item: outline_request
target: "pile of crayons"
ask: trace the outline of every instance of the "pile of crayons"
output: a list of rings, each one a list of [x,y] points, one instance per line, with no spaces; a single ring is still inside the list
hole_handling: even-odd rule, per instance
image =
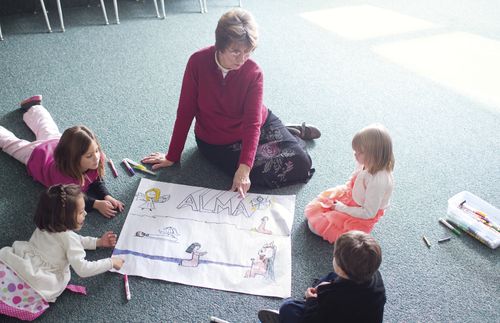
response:
[[[156,175],[156,173],[150,170],[143,165],[136,162],[128,158],[124,158],[122,161],[123,164],[131,176],[135,175],[135,173],[134,169],[153,175]],[[118,173],[116,168],[112,160],[113,159],[108,158],[108,163],[115,178],[118,177]]]

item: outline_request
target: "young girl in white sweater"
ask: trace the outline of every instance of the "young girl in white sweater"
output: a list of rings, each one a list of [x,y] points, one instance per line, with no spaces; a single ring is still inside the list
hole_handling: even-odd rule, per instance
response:
[[[86,216],[84,196],[77,184],[54,185],[41,194],[34,219],[36,228],[29,241],[15,241],[11,247],[5,247],[0,250],[0,283],[3,288],[0,289],[0,313],[25,320],[33,320],[39,316],[49,307],[48,302],[55,302],[57,298],[67,287],[70,279],[70,265],[80,277],[88,277],[103,273],[113,268],[118,270],[122,267],[124,260],[115,257],[92,261],[85,260],[86,255],[85,249],[94,250],[98,247],[113,247],[116,243],[116,235],[110,231],[104,233],[101,238],[83,237],[74,232],[82,228]]]
[[[372,124],[357,132],[352,140],[352,147],[357,166],[349,181],[345,184],[331,188],[321,193],[305,207],[305,214],[311,231],[332,243],[343,233],[353,230],[359,230],[369,234],[389,205],[393,189],[393,176],[394,160],[391,137],[385,127],[379,124]]]

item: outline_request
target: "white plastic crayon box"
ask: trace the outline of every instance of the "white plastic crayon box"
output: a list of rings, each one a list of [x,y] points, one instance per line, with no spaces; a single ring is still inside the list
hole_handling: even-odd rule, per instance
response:
[[[448,200],[447,218],[461,229],[493,249],[497,248],[500,244],[500,210],[482,199],[467,191],[463,191],[455,195]]]

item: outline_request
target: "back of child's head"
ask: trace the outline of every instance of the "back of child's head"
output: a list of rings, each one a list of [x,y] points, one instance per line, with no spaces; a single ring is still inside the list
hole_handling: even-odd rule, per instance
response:
[[[82,172],[80,168],[81,160],[82,156],[86,153],[93,141],[102,153],[99,142],[93,132],[85,126],[80,125],[78,126],[74,126],[65,130],[61,137],[59,142],[54,152],[54,159],[59,170],[66,175],[78,179],[82,179]],[[99,162],[98,170],[99,176],[104,177],[104,165],[101,154],[101,159]]]
[[[335,262],[346,274],[350,279],[358,283],[369,281],[380,266],[382,259],[382,254],[381,249],[377,241],[371,236],[361,231],[357,231],[353,230],[343,234],[335,241],[334,252]]]
[[[84,196],[79,186],[74,184],[69,184],[67,185],[55,185],[50,187],[45,191],[41,193],[36,210],[34,218],[34,222],[39,229],[51,232],[63,232],[69,230],[77,229],[77,201]]]
[[[352,140],[352,148],[356,151],[364,153],[365,159],[365,166],[370,174],[374,174],[381,170],[393,171],[395,162],[394,158],[391,138],[386,128],[380,124],[373,124],[364,128],[357,133],[355,135]]]

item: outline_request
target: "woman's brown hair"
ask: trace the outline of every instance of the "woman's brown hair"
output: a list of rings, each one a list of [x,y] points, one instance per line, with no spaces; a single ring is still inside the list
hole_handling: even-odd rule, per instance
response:
[[[243,43],[251,52],[257,47],[258,39],[258,27],[251,13],[242,9],[237,8],[229,11],[222,15],[218,22],[218,24],[215,32],[216,38],[215,46],[217,50],[221,52],[228,48],[232,43]]]
[[[66,129],[62,135],[58,144],[54,152],[54,160],[59,171],[66,175],[79,180],[81,186],[84,182],[84,178],[80,168],[81,158],[88,150],[92,142],[95,142],[101,154],[97,171],[100,177],[103,178],[105,173],[104,168],[104,155],[97,139],[93,132],[85,126],[79,125]]]
[[[50,187],[45,191],[41,193],[35,213],[34,221],[38,229],[52,232],[63,232],[69,230],[77,229],[77,200],[84,196],[79,186],[75,184],[69,184],[67,185],[55,185]]]

